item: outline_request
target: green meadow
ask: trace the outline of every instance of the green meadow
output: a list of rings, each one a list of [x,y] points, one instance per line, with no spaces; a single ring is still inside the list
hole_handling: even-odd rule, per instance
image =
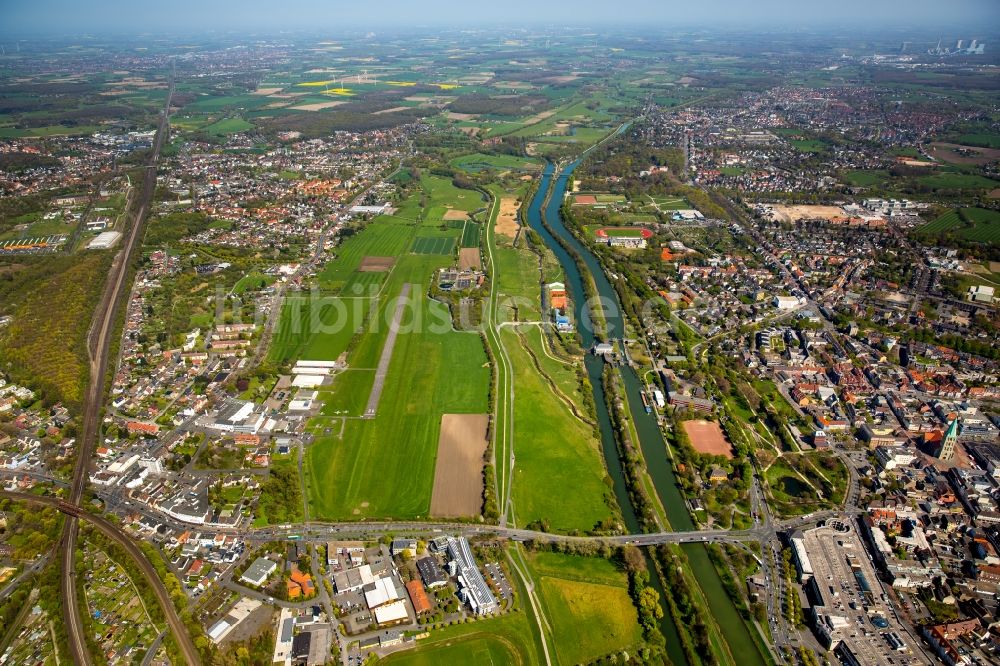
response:
[[[527,556],[529,566],[536,583],[545,616],[551,628],[557,663],[567,665],[588,663],[604,655],[640,645],[643,639],[636,610],[628,593],[627,574],[607,559],[538,551]]]

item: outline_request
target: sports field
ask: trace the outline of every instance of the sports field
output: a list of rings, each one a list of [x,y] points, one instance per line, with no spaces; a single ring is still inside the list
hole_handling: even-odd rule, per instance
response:
[[[450,255],[454,249],[455,239],[446,237],[434,237],[418,236],[414,239],[411,251],[417,254],[427,254]]]
[[[592,231],[597,239],[605,239],[610,237],[651,238],[653,234],[650,230],[639,227],[598,227]]]
[[[1000,243],[1000,212],[979,208],[964,208],[945,213],[936,219],[918,229],[917,233],[936,236],[948,234],[966,240],[993,244]]]
[[[528,555],[528,561],[539,590],[544,614],[552,629],[551,633],[558,664],[588,663],[606,654],[626,649],[641,643],[642,633],[636,610],[628,593],[627,575],[611,561],[595,557],[587,557],[548,552],[537,552]]]
[[[700,453],[711,455],[717,455],[732,459],[733,455],[732,447],[718,423],[705,420],[688,420],[683,422],[683,426],[694,449]]]

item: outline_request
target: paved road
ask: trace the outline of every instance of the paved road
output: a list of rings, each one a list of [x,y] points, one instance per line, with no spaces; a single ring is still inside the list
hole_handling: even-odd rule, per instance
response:
[[[40,556],[33,564],[12,580],[0,591],[0,599],[5,599],[27,578],[42,570],[49,561],[52,554],[51,551]]]

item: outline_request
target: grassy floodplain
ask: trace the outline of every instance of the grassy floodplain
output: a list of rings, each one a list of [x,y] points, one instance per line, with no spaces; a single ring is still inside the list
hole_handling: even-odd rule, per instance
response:
[[[553,531],[591,530],[597,523],[614,517],[604,497],[611,491],[605,483],[605,472],[599,444],[592,427],[574,416],[566,404],[554,393],[544,377],[538,372],[518,336],[511,330],[503,329],[502,338],[513,365],[515,468],[513,482],[513,498],[518,524],[529,524],[539,521]],[[568,367],[563,372],[573,373]]]

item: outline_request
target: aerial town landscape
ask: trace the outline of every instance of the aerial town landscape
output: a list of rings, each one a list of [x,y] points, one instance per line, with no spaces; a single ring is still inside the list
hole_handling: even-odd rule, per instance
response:
[[[520,2],[482,9],[436,0],[352,8],[292,0],[282,10],[257,1],[147,8],[106,0],[85,11],[65,0],[0,5],[0,578],[0,664],[571,665],[1000,665],[1000,48],[1000,5],[984,0],[862,3],[807,9],[787,1],[708,0],[702,9],[631,0],[614,10],[590,0],[556,9]]]

